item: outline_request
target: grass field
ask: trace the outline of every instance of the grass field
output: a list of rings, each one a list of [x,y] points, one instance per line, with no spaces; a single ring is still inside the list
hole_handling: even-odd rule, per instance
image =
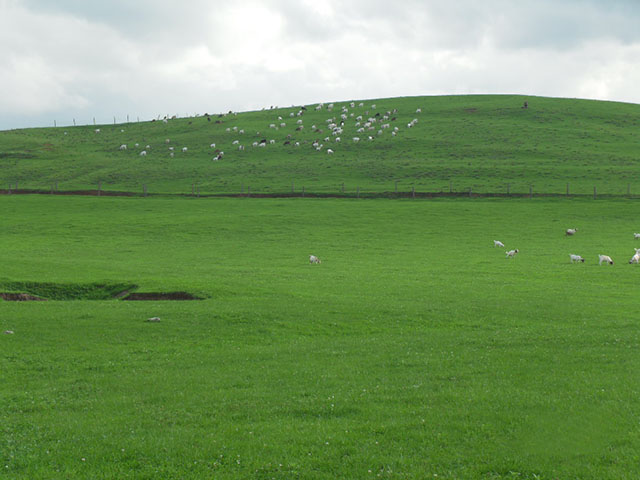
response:
[[[38,189],[48,191],[56,185],[61,190],[95,190],[99,183],[104,190],[142,192],[145,184],[150,193],[190,193],[195,183],[201,193],[218,194],[247,192],[274,193],[299,192],[340,193],[366,192],[410,191],[414,188],[419,192],[467,192],[528,193],[531,185],[535,193],[565,194],[569,185],[570,194],[592,194],[595,185],[599,194],[615,195],[640,194],[639,147],[640,106],[622,103],[509,95],[407,97],[350,102],[336,102],[333,110],[311,106],[298,118],[299,107],[169,120],[113,125],[86,126],[0,131],[0,188]],[[326,125],[329,118],[341,122],[342,106],[348,108],[339,144]],[[226,153],[222,161],[214,162],[211,143]],[[263,139],[276,142],[263,148],[251,146]],[[370,130],[363,125],[370,118],[376,119]],[[319,152],[311,145],[315,139],[323,145]],[[170,157],[169,146],[175,148],[175,157]],[[406,127],[415,118],[419,121],[411,128]],[[118,149],[123,143],[129,147],[125,152]],[[139,155],[143,149],[149,152],[145,158]],[[382,120],[386,112],[391,112],[388,120]],[[364,118],[356,127],[357,116]],[[521,107],[527,100],[530,108]],[[329,147],[336,153],[327,155]],[[398,127],[397,136],[390,133]],[[352,142],[357,135],[362,141]]]
[[[640,267],[626,263],[633,253],[636,204],[633,200],[537,199],[422,200],[119,198],[36,196],[0,196],[1,289],[15,291],[17,282],[36,282],[81,297],[90,284],[133,285],[143,292],[187,291],[205,299],[197,301],[58,300],[43,302],[0,302],[0,331],[14,331],[0,337],[0,477],[15,479],[84,478],[241,478],[636,479],[640,474],[639,330],[637,292]],[[521,252],[508,261],[502,249],[492,247],[494,238]],[[612,255],[615,266],[597,266],[599,253]],[[586,257],[585,264],[569,264],[570,252]],[[319,255],[322,265],[308,265],[308,254]],[[580,229],[575,237],[563,236],[569,226]],[[153,315],[162,318],[160,323],[144,322]]]

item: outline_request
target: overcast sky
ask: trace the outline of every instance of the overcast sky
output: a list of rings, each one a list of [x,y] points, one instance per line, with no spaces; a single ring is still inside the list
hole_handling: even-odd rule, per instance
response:
[[[481,0],[260,0],[0,0],[0,129],[35,126],[70,125],[75,117],[77,124],[117,122],[175,114],[182,116],[205,112],[240,111],[319,102],[401,96],[482,93],[503,93],[599,99],[640,103],[640,0]]]

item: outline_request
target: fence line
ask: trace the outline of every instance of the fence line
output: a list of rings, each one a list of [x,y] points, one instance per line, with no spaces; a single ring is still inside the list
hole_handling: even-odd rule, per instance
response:
[[[325,188],[310,189],[302,183],[296,192],[293,181],[289,187],[273,190],[267,185],[258,190],[243,182],[235,192],[227,187],[216,192],[214,186],[208,191],[202,191],[198,182],[187,185],[183,193],[177,192],[150,191],[147,183],[143,183],[138,191],[109,190],[104,188],[103,182],[99,181],[94,189],[78,189],[60,190],[58,181],[39,188],[27,188],[23,181],[6,184],[8,188],[0,189],[0,195],[25,194],[118,196],[161,196],[204,197],[274,197],[287,198],[291,197],[342,198],[437,198],[441,197],[460,198],[539,198],[543,197],[574,198],[627,198],[631,199],[640,198],[631,193],[631,185],[627,184],[626,193],[604,193],[594,185],[593,192],[570,193],[570,184],[566,183],[566,192],[557,191],[553,192],[536,191],[533,185],[529,185],[528,191],[513,192],[509,182],[504,191],[483,191],[477,188],[469,187],[465,190],[454,191],[450,183],[448,191],[419,191],[414,184],[409,190],[398,189],[398,183],[394,182],[393,188],[387,191],[373,189],[367,190],[355,185],[353,189],[346,189],[344,182],[333,189]]]

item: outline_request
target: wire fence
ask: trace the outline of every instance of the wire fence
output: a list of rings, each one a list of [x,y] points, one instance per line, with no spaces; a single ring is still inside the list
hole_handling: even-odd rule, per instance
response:
[[[630,183],[588,187],[583,182],[575,189],[567,182],[563,189],[556,186],[549,188],[537,188],[532,184],[519,183],[515,184],[507,183],[497,189],[495,185],[489,186],[454,187],[453,181],[438,188],[431,188],[406,182],[401,183],[397,181],[385,188],[381,185],[371,186],[349,185],[345,183],[330,185],[312,185],[308,187],[304,183],[292,181],[289,185],[267,185],[259,183],[253,185],[249,182],[243,182],[237,185],[202,183],[194,182],[187,184],[182,191],[176,191],[175,184],[169,186],[158,183],[143,183],[135,187],[99,182],[93,185],[59,187],[58,181],[46,186],[28,182],[10,182],[0,193],[5,195],[28,194],[111,196],[177,196],[200,197],[270,197],[361,198],[434,198],[441,197],[464,198],[477,198],[488,197],[503,198],[568,197],[575,198],[640,198],[640,188],[634,189]]]

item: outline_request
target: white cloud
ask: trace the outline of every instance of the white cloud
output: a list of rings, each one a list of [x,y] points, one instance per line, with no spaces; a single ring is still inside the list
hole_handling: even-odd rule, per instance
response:
[[[114,115],[122,120],[127,113],[147,119],[162,114],[226,111],[333,100],[444,93],[508,93],[595,98],[639,102],[640,67],[636,67],[640,44],[640,5],[633,1],[599,2],[595,0],[520,2],[501,0],[447,2],[412,0],[393,2],[386,0],[282,0],[235,2],[196,0],[154,0],[95,2],[80,0],[0,0],[0,77],[0,128],[52,124],[52,117],[69,124],[73,118],[111,121]]]

